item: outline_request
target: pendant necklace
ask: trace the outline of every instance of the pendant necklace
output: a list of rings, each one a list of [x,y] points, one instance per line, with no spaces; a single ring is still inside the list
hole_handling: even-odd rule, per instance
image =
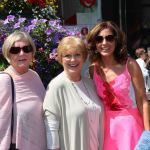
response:
[[[84,101],[84,99],[78,91],[77,87],[76,87],[75,83],[72,82],[72,85],[75,90],[77,94],[84,103],[85,104],[88,106],[88,113],[90,122],[94,122],[96,114],[96,106],[92,100],[92,98],[83,80],[81,80],[81,82],[85,90],[86,94],[85,94],[87,98],[86,97]]]
[[[86,92],[88,98],[86,99],[88,100],[84,100],[84,99],[80,94],[78,91],[77,86],[76,88],[75,83],[72,82],[72,86],[73,86],[77,94],[84,103],[84,104],[89,105],[90,104],[90,100],[91,98],[88,90],[85,85],[83,81],[81,80],[83,86]]]

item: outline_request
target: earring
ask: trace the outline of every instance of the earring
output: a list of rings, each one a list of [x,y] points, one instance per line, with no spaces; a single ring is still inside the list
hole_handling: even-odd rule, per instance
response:
[[[33,70],[35,67],[35,58],[33,56],[31,63],[30,61],[30,66]]]

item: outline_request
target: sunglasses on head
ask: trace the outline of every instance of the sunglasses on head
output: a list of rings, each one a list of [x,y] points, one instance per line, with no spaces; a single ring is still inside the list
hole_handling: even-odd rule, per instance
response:
[[[24,53],[29,53],[33,51],[33,49],[31,45],[27,45],[29,46],[17,47],[11,47],[9,52],[12,54],[16,54],[20,53],[21,49]]]
[[[96,40],[96,43],[102,43],[104,39],[108,42],[113,42],[115,40],[115,36],[113,35],[108,35],[104,37],[102,36],[97,36],[95,40]]]

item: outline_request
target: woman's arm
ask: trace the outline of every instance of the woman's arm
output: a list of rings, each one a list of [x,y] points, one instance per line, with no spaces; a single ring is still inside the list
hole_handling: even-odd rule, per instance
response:
[[[44,121],[46,130],[47,144],[47,148],[51,150],[59,150],[60,145],[59,144],[59,132],[58,134],[59,128],[59,121],[54,120],[50,118],[49,119],[48,112],[45,112],[45,117]]]
[[[130,58],[128,62],[128,67],[132,80],[132,81],[134,88],[137,104],[137,105],[139,109],[139,110],[143,116],[143,118],[144,126],[145,130],[150,130],[150,116],[148,100],[146,94],[146,92],[144,82],[143,76],[140,68],[136,61]]]
[[[60,149],[59,140],[59,127],[60,113],[60,109],[58,99],[59,99],[59,95],[57,93],[57,86],[54,86],[54,82],[50,83],[46,91],[46,95],[45,96],[43,105],[44,115],[44,119],[46,131],[47,143],[47,149],[52,150],[58,150]]]

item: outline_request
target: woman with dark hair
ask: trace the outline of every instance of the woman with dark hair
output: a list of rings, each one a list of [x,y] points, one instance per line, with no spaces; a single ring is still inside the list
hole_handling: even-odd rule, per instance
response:
[[[91,63],[90,68],[90,75],[95,82],[98,95],[100,96],[104,104],[105,110],[105,122],[104,145],[104,150],[122,150],[124,149],[129,150],[133,150],[139,139],[141,135],[144,130],[149,130],[145,132],[149,132],[150,128],[149,119],[149,114],[148,101],[146,95],[142,73],[136,61],[128,56],[126,48],[126,43],[124,34],[114,22],[109,21],[105,21],[96,25],[90,32],[87,38],[88,46],[89,46]]]
[[[137,57],[137,59],[136,60],[139,65],[142,72],[143,77],[144,79],[144,83],[146,91],[147,93],[148,91],[148,87],[147,83],[149,74],[148,73],[148,69],[146,67],[146,59],[148,58],[147,53],[146,53],[144,48],[140,47],[142,48],[137,48],[135,52],[135,54]]]
[[[80,38],[86,43],[84,44],[87,44],[86,37],[87,39],[88,32],[88,28],[86,27],[82,27],[81,30],[80,34]]]

